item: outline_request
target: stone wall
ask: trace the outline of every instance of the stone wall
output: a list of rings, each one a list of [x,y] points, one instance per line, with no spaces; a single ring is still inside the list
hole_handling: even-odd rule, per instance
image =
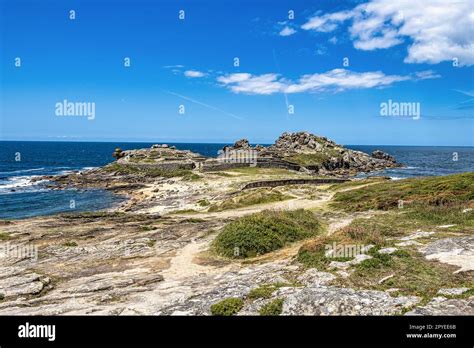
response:
[[[349,179],[327,178],[317,178],[315,179],[294,179],[272,180],[260,181],[248,183],[243,186],[241,190],[264,187],[273,187],[289,185],[316,184],[340,183],[349,181]]]

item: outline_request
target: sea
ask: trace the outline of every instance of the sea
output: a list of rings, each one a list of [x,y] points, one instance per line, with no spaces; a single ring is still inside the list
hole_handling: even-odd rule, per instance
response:
[[[0,141],[0,219],[18,219],[66,212],[97,211],[111,208],[121,203],[125,198],[105,190],[93,189],[84,190],[80,189],[52,190],[45,187],[44,182],[33,182],[33,179],[46,175],[66,174],[75,171],[82,171],[102,166],[113,161],[112,153],[117,146],[124,150],[151,147],[152,143],[88,142],[46,142],[24,141]],[[393,146],[377,145],[345,145],[349,148],[369,153],[377,149],[387,152],[406,166],[402,168],[394,168],[368,174],[362,173],[357,176],[384,175],[396,180],[410,177],[435,176],[474,171],[474,147]],[[189,150],[210,157],[216,157],[222,147],[230,144],[182,143],[168,143],[182,150]]]

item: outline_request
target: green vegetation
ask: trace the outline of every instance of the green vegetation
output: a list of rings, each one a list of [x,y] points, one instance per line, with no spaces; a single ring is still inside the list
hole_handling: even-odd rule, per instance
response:
[[[331,157],[329,154],[323,153],[313,153],[309,154],[305,153],[300,153],[295,155],[284,158],[286,160],[290,162],[305,166],[311,166],[320,165],[325,163],[329,161]]]
[[[74,241],[68,241],[64,243],[63,246],[68,247],[75,247],[79,245]]]
[[[194,181],[199,180],[203,177],[197,174],[191,171],[186,171],[182,176],[184,181]],[[179,175],[174,175],[177,176],[181,176]]]
[[[173,211],[169,214],[194,214],[199,213],[199,212],[193,209],[184,209],[180,210]]]
[[[244,304],[243,300],[239,298],[228,298],[212,305],[211,306],[211,314],[215,316],[231,316],[237,314],[242,308]]]
[[[202,199],[198,201],[197,204],[202,207],[209,206],[210,204],[210,202],[206,199]]]
[[[308,242],[303,245],[299,250],[297,256],[297,260],[301,263],[308,268],[315,268],[319,270],[325,270],[329,264],[331,260],[325,256],[326,249],[326,245],[330,244],[333,242],[326,237],[320,237]]]
[[[155,243],[156,245],[156,240],[150,239],[152,240],[147,241],[147,243],[146,243],[148,247],[154,247]]]
[[[188,223],[198,223],[205,222],[205,220],[204,219],[196,218],[188,218],[186,219],[185,219],[181,222]]]
[[[384,177],[367,177],[369,178],[353,180],[341,183],[334,184],[329,187],[328,189],[332,191],[335,191],[343,189],[351,188],[355,188],[358,186],[383,182],[388,182],[389,180],[388,178]]]
[[[375,268],[389,267],[391,266],[392,256],[389,254],[382,254],[378,252],[377,248],[371,248],[368,253],[373,258],[364,260],[356,266],[359,270],[361,270]],[[397,254],[397,256],[399,256],[404,255],[401,257],[406,257],[406,254]]]
[[[282,194],[279,190],[259,189],[255,189],[244,192],[219,204],[211,205],[208,210],[210,212],[220,211],[245,207],[247,206],[281,201],[287,200],[293,198],[292,196]]]
[[[284,299],[279,298],[281,299],[276,299],[261,307],[258,313],[262,316],[277,316],[281,314],[282,312],[283,305]]]
[[[340,284],[345,286],[378,290],[385,290],[391,288],[401,289],[394,295],[412,295],[419,296],[423,298],[431,298],[435,296],[438,290],[442,288],[461,287],[473,287],[474,282],[474,278],[471,272],[454,273],[455,267],[434,261],[427,260],[419,253],[415,251],[402,250],[390,255],[384,254],[380,254],[374,251],[372,254],[379,254],[372,259],[366,260],[356,266],[354,271],[348,278],[340,279]],[[381,279],[391,275],[392,276],[380,284]]]
[[[11,237],[8,233],[4,232],[0,232],[0,240],[9,240]]]
[[[253,300],[256,299],[261,298],[266,299],[271,297],[272,293],[276,290],[281,287],[290,286],[294,286],[294,285],[286,283],[273,283],[269,284],[264,284],[258,287],[251,290],[248,295],[248,298]]]
[[[116,162],[113,162],[102,169],[108,172],[114,172],[123,175],[133,175],[145,177],[163,177],[168,178],[173,177],[177,177],[181,176],[185,179],[190,180],[194,180],[201,177],[191,172],[193,171],[185,169],[165,170],[160,168],[156,168],[143,166],[123,165]]]
[[[332,206],[348,211],[362,211],[372,209],[386,210],[398,207],[399,200],[403,200],[404,206],[409,207],[415,205],[443,206],[456,205],[474,200],[474,173],[463,173],[439,177],[414,178],[380,183],[371,185],[363,188],[336,193]]]
[[[342,238],[342,234],[337,233],[330,236],[324,235],[318,237],[303,244],[300,248],[297,255],[297,260],[307,268],[315,268],[319,270],[326,271],[331,261],[345,262],[353,259],[353,257],[340,257],[334,256],[328,257],[326,256],[327,246],[333,246],[333,242],[339,245],[348,244],[357,244],[356,242],[346,238]]]
[[[115,212],[99,211],[96,211],[92,212],[84,212],[66,213],[62,213],[61,216],[65,218],[71,219],[88,218],[88,219],[95,218],[101,219],[104,218],[111,218],[125,216],[126,214],[122,212]]]
[[[314,215],[312,212],[300,209],[293,211],[265,211],[243,217],[226,225],[222,231],[217,237],[213,243],[213,248],[216,253],[226,257],[237,258],[246,258],[264,254],[283,247],[288,244],[293,242],[318,235],[323,232],[323,226]]]

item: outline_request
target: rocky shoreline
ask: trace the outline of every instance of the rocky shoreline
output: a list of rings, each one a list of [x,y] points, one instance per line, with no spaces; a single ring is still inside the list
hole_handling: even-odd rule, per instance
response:
[[[468,285],[474,277],[472,230],[461,225],[457,227],[432,226],[432,232],[414,231],[410,224],[399,234],[383,240],[384,248],[367,245],[377,251],[349,260],[336,259],[321,269],[308,266],[299,257],[308,240],[296,241],[277,250],[245,260],[231,259],[217,255],[212,250],[213,240],[229,223],[265,211],[311,211],[323,224],[325,238],[345,232],[356,221],[371,221],[386,216],[397,221],[404,217],[397,211],[346,211],[333,207],[335,198],[353,191],[392,183],[385,178],[346,180],[353,174],[401,165],[390,155],[377,151],[370,155],[344,148],[325,138],[302,132],[283,135],[270,147],[252,146],[244,139],[223,150],[221,158],[215,159],[161,145],[146,149],[114,152],[116,161],[102,168],[55,177],[44,177],[52,189],[77,188],[102,188],[130,197],[119,207],[104,212],[69,213],[11,221],[0,220],[0,237],[5,255],[0,266],[0,315],[69,315],[92,314],[127,315],[211,315],[213,306],[229,298],[235,298],[243,304],[237,315],[259,315],[264,308],[278,304],[280,315],[427,315],[444,314],[459,315],[474,314],[474,298]],[[351,281],[361,270],[359,265],[393,256],[380,256],[382,252],[393,253],[394,263],[406,262],[406,252],[428,261],[450,280],[427,292],[435,295],[397,294],[404,289],[389,284],[395,277],[396,269],[376,274],[374,283],[366,286],[352,285]],[[348,234],[356,236],[362,232],[356,228]],[[467,204],[465,214],[472,214]],[[30,253],[12,252],[27,249]],[[265,297],[254,296],[263,291]]]

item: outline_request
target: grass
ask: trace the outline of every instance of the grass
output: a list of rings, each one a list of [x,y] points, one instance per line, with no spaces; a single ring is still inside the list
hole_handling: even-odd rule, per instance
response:
[[[326,249],[326,245],[332,244],[332,240],[325,236],[322,236],[315,239],[304,244],[299,250],[297,256],[297,260],[301,263],[307,268],[315,268],[319,270],[326,270],[331,260],[325,256]]]
[[[262,316],[277,316],[281,314],[282,312],[283,305],[284,299],[280,298],[272,301],[267,304],[264,305],[260,308],[259,313]]]
[[[191,170],[183,169],[166,170],[158,168],[148,167],[142,167],[130,165],[124,165],[114,162],[102,168],[107,172],[112,172],[117,173],[121,175],[133,175],[145,177],[163,177],[167,178],[174,177],[182,177],[186,180],[195,180],[201,178],[200,176],[192,172]]]
[[[359,186],[376,183],[381,182],[386,182],[390,179],[388,179],[384,177],[371,177],[363,179],[348,181],[346,182],[334,184],[330,186],[329,186],[328,190],[333,191],[335,191],[348,188],[355,188]]]
[[[356,266],[354,271],[348,278],[340,280],[340,285],[352,287],[379,290],[385,290],[389,288],[394,288],[401,289],[393,295],[410,295],[419,296],[425,299],[431,298],[437,295],[438,290],[442,288],[463,287],[473,287],[474,283],[474,276],[472,272],[453,273],[456,268],[452,266],[433,261],[426,260],[420,253],[412,250],[404,250],[390,255],[384,254],[379,254],[375,251],[371,253],[376,256],[372,259],[366,260]],[[379,280],[389,275],[394,276],[379,284]]]
[[[270,284],[264,284],[258,287],[253,289],[249,292],[247,297],[252,300],[259,299],[259,298],[266,299],[270,298],[274,291],[280,288],[281,287],[290,286],[294,286],[294,285],[286,283],[274,283]]]
[[[292,198],[294,196],[286,195],[277,190],[259,189],[251,190],[247,192],[244,192],[235,197],[226,200],[219,204],[215,204],[210,206],[208,210],[210,212],[220,211],[232,209],[236,209],[248,206],[267,203],[276,202],[287,200]]]
[[[77,242],[73,241],[68,241],[64,243],[63,242],[63,246],[68,247],[74,247],[78,246]]]
[[[318,165],[324,164],[325,163],[329,161],[331,157],[329,154],[323,153],[314,153],[308,154],[304,153],[300,153],[292,156],[286,157],[284,159],[290,162],[305,166]]]
[[[202,199],[198,201],[197,204],[202,207],[209,206],[210,204],[210,202],[206,199]]]
[[[181,221],[184,223],[198,223],[205,222],[205,220],[204,219],[196,218],[188,218]]]
[[[462,272],[454,274],[457,267],[435,261],[428,260],[420,253],[411,247],[399,247],[393,254],[382,254],[377,251],[382,247],[393,246],[397,239],[410,234],[418,229],[425,230],[438,230],[436,235],[440,237],[445,233],[474,233],[473,222],[474,215],[472,211],[462,213],[463,205],[454,203],[450,205],[414,205],[409,208],[392,210],[374,215],[369,218],[361,218],[355,219],[347,226],[333,233],[330,237],[321,236],[304,244],[299,250],[297,259],[307,267],[314,267],[321,270],[327,270],[329,262],[334,259],[325,257],[325,245],[334,241],[338,244],[347,244],[376,245],[367,252],[372,258],[351,267],[353,271],[348,278],[338,278],[333,285],[362,289],[385,290],[392,288],[401,289],[392,296],[405,295],[420,296],[425,302],[436,296],[437,291],[442,288],[466,287],[473,288],[474,282],[474,272]],[[456,224],[450,229],[437,229],[442,224]],[[380,279],[392,276],[381,283]]]
[[[8,233],[4,232],[0,232],[0,240],[7,240],[11,239],[11,237]]]
[[[125,216],[126,214],[122,212],[114,212],[100,211],[97,211],[93,212],[84,212],[66,213],[62,213],[61,216],[65,218],[72,219],[89,218],[87,219],[98,218],[111,218]]]
[[[388,254],[382,254],[378,252],[378,248],[371,248],[368,253],[373,258],[364,260],[360,263],[356,265],[356,268],[363,271],[364,270],[376,268],[389,267],[391,266],[392,259],[392,255]],[[407,254],[396,254],[396,256],[400,256],[405,257]]]
[[[347,211],[363,211],[372,209],[387,210],[397,208],[399,200],[403,201],[405,206],[409,207],[414,205],[445,206],[471,202],[474,200],[474,173],[466,173],[437,177],[413,178],[403,180],[391,181],[375,184],[362,188],[336,193],[331,206]]]
[[[242,308],[244,304],[243,300],[239,298],[227,298],[215,304],[211,305],[211,314],[215,316],[231,316],[237,314]]]
[[[246,258],[261,255],[279,249],[290,243],[312,237],[322,233],[323,226],[312,212],[300,209],[293,211],[272,211],[268,210],[254,214],[242,217],[226,225],[214,241],[212,245],[213,250],[219,255],[231,258]]]
[[[170,214],[192,214],[199,213],[199,212],[193,209],[181,209],[183,210],[178,210],[170,212]]]

